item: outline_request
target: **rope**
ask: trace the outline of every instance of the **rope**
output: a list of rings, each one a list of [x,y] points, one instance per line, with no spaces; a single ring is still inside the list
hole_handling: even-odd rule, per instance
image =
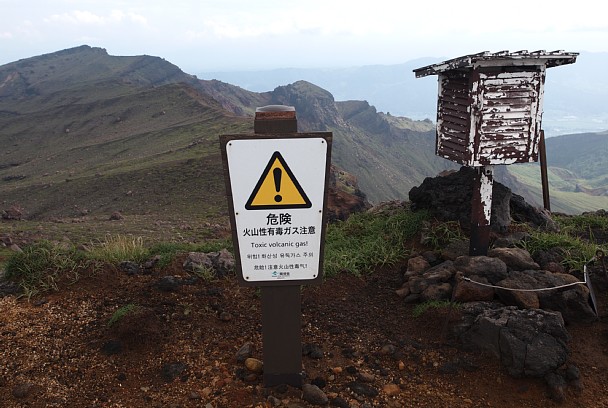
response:
[[[522,289],[510,288],[492,285],[479,282],[475,281],[463,276],[460,278],[466,281],[472,283],[482,286],[497,289],[509,291],[532,292],[547,291],[560,289],[573,286],[580,284],[588,285],[588,278],[587,265],[599,260],[603,261],[605,254],[601,249],[598,249],[595,256],[584,265],[583,271],[584,277],[584,281],[579,281],[568,284],[561,285],[549,288],[529,289]]]
[[[479,282],[472,280],[467,277],[462,277],[463,280],[482,286],[487,287],[503,290],[509,291],[532,292],[555,290],[573,286],[580,284],[584,284],[587,285],[588,273],[587,275],[586,264],[584,267],[584,281],[579,281],[571,283],[548,288],[530,289],[522,289],[510,288],[492,285]]]

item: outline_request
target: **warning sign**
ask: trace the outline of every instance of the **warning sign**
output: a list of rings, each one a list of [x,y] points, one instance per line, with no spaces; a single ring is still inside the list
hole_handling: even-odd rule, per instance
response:
[[[323,241],[325,226],[325,204],[330,158],[331,133],[311,133],[285,136],[276,135],[222,135],[222,152],[227,172],[227,189],[230,199],[232,232],[241,284],[256,285],[303,284],[320,279],[322,275]]]
[[[306,194],[303,190],[297,179],[285,161],[280,152],[276,151],[273,154],[245,206],[246,209],[252,210],[310,208],[312,205]]]

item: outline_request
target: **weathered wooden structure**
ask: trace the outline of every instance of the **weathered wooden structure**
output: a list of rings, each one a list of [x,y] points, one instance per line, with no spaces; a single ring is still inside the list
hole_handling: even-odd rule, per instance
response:
[[[559,51],[514,52],[502,51],[495,53],[485,52],[464,56],[413,70],[417,77],[438,75],[437,131],[436,154],[459,164],[478,168],[478,177],[474,185],[471,246],[470,255],[481,255],[486,253],[488,244],[493,173],[492,166],[497,165],[538,161],[542,135],[541,122],[546,68],[575,63],[578,53]]]
[[[559,51],[548,52],[542,51],[531,52],[521,51],[511,53],[505,51],[496,53],[484,52],[461,57],[414,70],[417,77],[438,75],[439,92],[437,110],[437,131],[436,154],[466,166],[479,166],[537,161],[541,126],[544,84],[546,68],[574,63],[578,54]]]

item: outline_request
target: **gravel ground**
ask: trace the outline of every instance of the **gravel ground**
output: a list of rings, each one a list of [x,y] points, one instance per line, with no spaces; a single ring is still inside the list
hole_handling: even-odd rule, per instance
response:
[[[308,407],[315,406],[362,407],[608,407],[608,326],[605,318],[595,323],[568,327],[573,339],[571,361],[580,369],[583,389],[566,389],[566,400],[559,405],[550,399],[543,379],[513,379],[506,374],[493,356],[464,348],[448,335],[459,316],[457,311],[431,310],[414,319],[411,306],[405,305],[394,292],[399,286],[399,268],[384,270],[362,278],[342,275],[302,290],[302,328],[304,384],[303,390],[287,386],[264,388],[255,360],[263,361],[259,289],[239,287],[234,277],[214,281],[194,280],[181,267],[181,259],[171,267],[144,275],[130,276],[113,268],[84,276],[74,285],[60,285],[62,290],[29,300],[17,299],[11,295],[0,298],[0,407]],[[128,314],[109,325],[117,310],[127,307]],[[238,360],[235,354],[248,342],[251,348]],[[603,292],[601,307],[607,306]]]

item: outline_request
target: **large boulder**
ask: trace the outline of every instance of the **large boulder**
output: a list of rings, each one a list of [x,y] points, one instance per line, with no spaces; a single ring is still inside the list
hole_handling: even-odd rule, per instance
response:
[[[489,286],[489,281],[484,277],[474,276],[470,278],[472,282],[464,280],[459,280],[456,285],[453,296],[454,301],[464,303],[464,302],[487,301],[493,301],[495,294],[495,289]]]
[[[412,188],[409,193],[409,199],[412,204],[412,209],[428,209],[435,218],[444,221],[457,221],[464,227],[469,227],[471,223],[471,206],[473,185],[476,169],[462,166],[458,172],[454,172],[445,176],[427,177],[420,186]],[[509,213],[511,192],[507,187],[497,181],[493,183],[493,193],[491,223],[493,229],[502,230],[509,226],[511,217]]]
[[[468,228],[471,223],[471,206],[473,183],[476,172],[474,168],[462,166],[458,172],[456,172],[431,178],[426,178],[420,186],[414,187],[409,191],[409,199],[414,210],[421,209],[428,209],[434,217],[442,221],[458,221],[463,227]],[[558,227],[546,210],[529,205],[522,196],[512,193],[510,189],[495,179],[493,183],[491,218],[491,228],[497,231],[504,231],[512,221],[526,223],[549,230],[557,231]]]
[[[521,248],[511,247],[503,248],[494,248],[488,251],[488,256],[501,259],[507,266],[511,270],[538,270],[540,267],[533,259],[529,252]]]
[[[455,260],[454,265],[458,271],[462,272],[467,277],[477,276],[486,278],[490,283],[495,284],[508,276],[507,265],[501,260],[502,259],[484,256],[461,256]]]
[[[477,304],[474,308],[462,308],[463,313],[474,313],[476,316],[468,327],[460,327],[461,332],[460,337],[463,342],[475,345],[496,355],[509,374],[515,377],[531,376],[536,377],[543,377],[547,374],[556,370],[566,362],[569,354],[568,343],[570,338],[560,313],[537,309],[527,310],[522,310],[512,307],[494,308],[494,306],[484,309]]]
[[[497,289],[496,293],[501,301],[506,304],[528,309],[540,308],[550,310],[559,311],[562,315],[566,322],[589,322],[596,319],[595,313],[589,302],[590,296],[589,289],[573,275],[543,271],[528,270],[528,271],[512,271],[507,278],[495,285],[513,290]],[[561,288],[560,287],[566,285],[572,285]],[[559,288],[550,290],[552,288]]]

